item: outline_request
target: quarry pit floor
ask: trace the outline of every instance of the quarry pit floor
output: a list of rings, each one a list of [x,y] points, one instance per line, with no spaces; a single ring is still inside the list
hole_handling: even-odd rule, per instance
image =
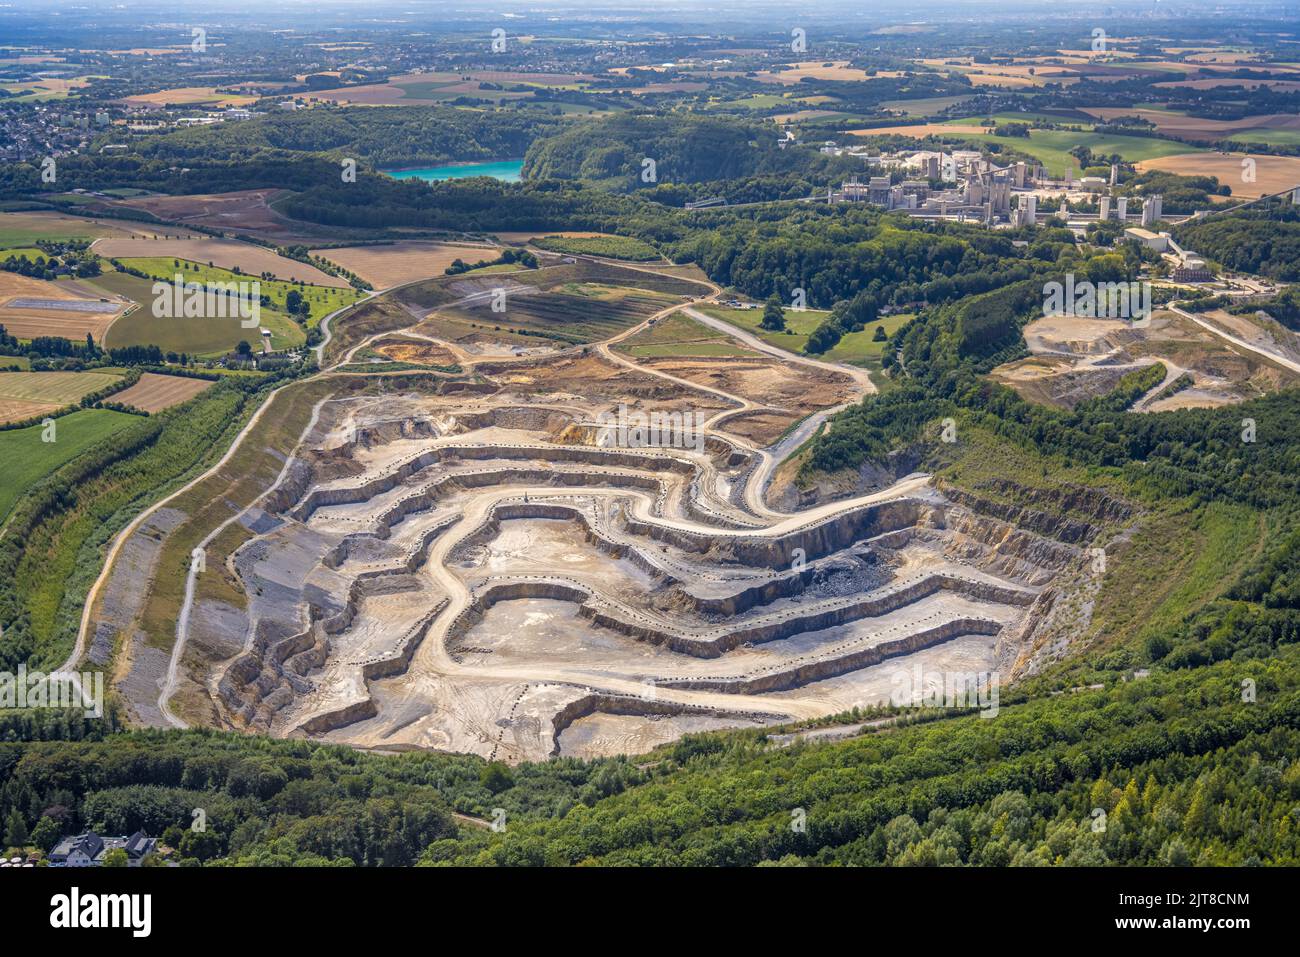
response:
[[[807,723],[859,707],[920,704],[934,688],[968,680],[1006,681],[1058,597],[1051,585],[1083,552],[952,500],[927,474],[914,473],[856,495],[787,512],[768,501],[777,466],[839,410],[873,388],[865,373],[755,344],[768,378],[793,369],[788,387],[732,392],[745,377],[629,358],[609,348],[617,337],[595,347],[508,358],[455,355],[475,381],[471,390],[399,387],[331,393],[318,402],[273,485],[205,538],[207,572],[191,569],[169,661],[139,635],[119,685],[138,724],[198,724],[384,750],[434,749],[508,762],[643,753],[691,732]],[[627,415],[666,416],[667,431],[645,442],[617,424]],[[150,541],[184,518],[162,509],[136,535],[143,569]],[[753,417],[789,422],[784,431],[755,435]]]

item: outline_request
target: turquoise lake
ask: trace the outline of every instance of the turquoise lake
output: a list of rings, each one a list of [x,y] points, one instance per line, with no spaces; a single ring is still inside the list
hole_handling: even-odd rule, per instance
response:
[[[520,180],[523,159],[464,164],[453,164],[435,167],[387,171],[387,175],[397,179],[419,179],[427,181],[438,181],[479,176],[487,176],[506,182],[516,182]]]

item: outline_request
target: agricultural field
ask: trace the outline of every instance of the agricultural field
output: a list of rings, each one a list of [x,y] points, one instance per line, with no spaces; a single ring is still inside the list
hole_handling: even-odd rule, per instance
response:
[[[897,78],[903,74],[896,71],[877,71],[870,73],[863,69],[851,66],[848,60],[823,61],[818,59],[791,64],[790,68],[777,71],[759,71],[755,77],[758,82],[791,85],[798,84],[806,78],[817,80],[828,80],[840,82],[850,82],[870,80],[874,77]]]
[[[1248,91],[1254,90],[1264,85],[1278,92],[1293,92],[1300,89],[1300,80],[1281,80],[1267,79],[1257,80],[1221,77],[1222,78],[1204,78],[1192,80],[1164,81],[1156,83],[1155,87],[1166,88],[1180,88],[1202,90],[1209,90],[1224,87],[1240,87]]]
[[[1140,108],[1089,107],[1082,110],[1100,120],[1108,121],[1124,116],[1135,116],[1154,123],[1159,133],[1207,143],[1228,139],[1287,144],[1300,143],[1300,116],[1285,114],[1266,114],[1231,120],[1216,120],[1193,116],[1176,110]]]
[[[253,96],[218,92],[214,87],[193,86],[173,88],[146,94],[138,94],[125,97],[121,102],[132,107],[196,106],[201,105],[215,108],[238,107],[245,106],[256,101],[257,97]]]
[[[1248,199],[1283,191],[1300,184],[1300,157],[1261,155],[1250,156],[1243,153],[1204,152],[1200,153],[1181,153],[1145,160],[1137,164],[1138,170],[1159,170],[1186,175],[1207,175],[1217,177],[1220,183],[1230,186],[1233,196]],[[1255,159],[1254,182],[1246,182],[1243,178],[1243,160],[1249,158]]]
[[[242,327],[239,318],[155,317],[152,312],[152,281],[111,270],[92,280],[82,280],[86,285],[103,290],[105,294],[123,296],[137,303],[138,307],[125,314],[111,325],[105,333],[102,344],[106,349],[135,345],[157,345],[165,352],[187,353],[201,358],[219,356],[232,350],[242,340],[256,346],[260,330]],[[271,331],[273,349],[291,348],[305,342],[305,333],[295,322],[274,310],[262,309],[260,326]]]
[[[0,522],[6,517],[16,501],[27,489],[84,450],[138,419],[129,414],[103,409],[87,409],[74,412],[56,419],[54,442],[43,442],[44,426],[38,424],[24,428],[0,431],[0,460],[6,464],[0,472]]]
[[[66,99],[72,92],[84,88],[95,77],[89,76],[69,78],[50,77],[28,82],[0,83],[0,90],[7,94],[6,99],[10,102],[43,102]]]
[[[91,218],[67,215],[53,212],[34,211],[30,212],[0,212],[0,249],[30,247],[38,240],[61,242],[72,240],[91,240],[101,237],[113,237],[131,235],[132,230],[128,227],[105,223]]]
[[[496,247],[463,245],[420,241],[399,241],[385,244],[315,249],[312,253],[354,273],[377,289],[384,289],[421,279],[432,278],[443,275],[447,267],[458,259],[468,262],[494,258],[497,253]]]
[[[189,400],[212,386],[215,381],[202,379],[145,372],[135,384],[113,396],[113,401],[145,412],[154,413]]]
[[[308,242],[297,227],[276,213],[272,204],[285,193],[277,189],[255,189],[216,193],[169,196],[147,196],[115,201],[111,205],[149,213],[161,219],[208,228],[252,235],[279,243]]]
[[[954,106],[968,101],[973,98],[973,95],[936,97],[885,101],[879,105],[883,108],[902,115],[915,116],[932,116]]]
[[[480,83],[485,82],[502,86],[521,84],[551,89],[577,89],[582,81],[591,78],[575,75],[540,74],[465,73],[432,72],[397,75],[382,83],[352,86],[301,94],[303,99],[343,105],[385,106],[398,105],[427,105],[462,97],[469,97],[493,102],[530,97],[530,92],[480,89]]]
[[[84,396],[121,380],[121,375],[101,372],[28,372],[0,372],[0,423],[17,422],[39,415],[55,411],[78,402]]]
[[[1079,74],[1076,69],[1063,66],[1035,64],[974,64],[969,59],[949,58],[940,59],[928,58],[919,61],[921,65],[937,72],[956,72],[965,75],[975,88],[1000,87],[1017,90],[1042,86],[1049,82],[1067,85],[1078,82]]]
[[[866,128],[846,131],[849,135],[860,136],[908,136],[920,139],[931,136],[942,137],[968,137],[974,139],[977,135],[991,132],[991,128],[977,125],[964,124],[960,120],[946,123],[937,123]]]
[[[310,307],[309,326],[315,325],[324,316],[361,298],[363,294],[348,285],[325,286],[279,280],[258,279],[256,274],[236,273],[228,269],[212,267],[200,262],[160,257],[124,258],[119,260],[126,266],[143,272],[156,279],[168,282],[179,272],[187,282],[222,283],[245,281],[259,281],[262,295],[270,298],[272,304],[269,310],[264,306],[262,312],[264,316],[269,312],[285,316],[284,304],[289,293],[297,291]]]
[[[104,258],[127,259],[175,259],[210,265],[254,278],[268,274],[282,281],[306,283],[322,287],[350,288],[346,280],[326,273],[315,266],[290,259],[262,246],[222,239],[168,239],[134,237],[130,238],[96,240],[91,250]]]
[[[88,334],[101,343],[107,330],[129,304],[108,294],[87,298],[96,290],[83,279],[76,282],[54,282],[26,277],[14,272],[0,271],[0,322],[10,334],[22,339],[30,339],[40,336],[59,336],[82,341]]]

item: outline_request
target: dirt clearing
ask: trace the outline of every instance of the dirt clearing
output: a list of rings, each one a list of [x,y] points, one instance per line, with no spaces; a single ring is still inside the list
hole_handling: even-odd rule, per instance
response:
[[[451,366],[457,364],[457,357],[449,350],[434,343],[395,337],[381,340],[373,344],[372,350],[394,361],[437,366]]]

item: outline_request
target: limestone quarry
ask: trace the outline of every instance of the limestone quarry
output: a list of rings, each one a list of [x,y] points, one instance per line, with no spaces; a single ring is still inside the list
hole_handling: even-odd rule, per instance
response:
[[[943,484],[901,460],[837,496],[796,493],[782,464],[836,412],[874,387],[863,371],[790,354],[750,338],[751,357],[636,361],[609,348],[654,317],[605,342],[545,351],[478,351],[392,328],[366,340],[401,359],[454,358],[459,368],[416,376],[362,377],[344,370],[316,381],[307,427],[270,448],[278,475],[245,502],[215,499],[225,521],[195,519],[166,503],[129,534],[88,624],[92,660],[118,648],[116,685],[136,723],[211,726],[387,750],[436,749],[508,761],[643,753],[693,731],[799,724],[864,706],[915,703],[957,674],[1008,683],[1059,652],[1088,620],[1090,547],[1101,525],[1114,524],[1109,501],[1013,508]],[[190,564],[173,636],[140,628],[142,601],[130,583],[145,575],[170,588],[158,566],[160,542],[193,524],[198,557]]]
[[[1026,647],[1027,634],[1056,599],[1049,583],[1080,555],[1080,546],[1022,530],[945,496],[922,474],[909,475],[883,490],[788,515],[748,505],[767,472],[762,451],[711,427],[702,443],[625,448],[612,444],[618,433],[597,424],[609,403],[526,402],[517,392],[483,398],[406,395],[327,400],[276,487],[239,519],[251,536],[224,561],[246,597],[246,608],[200,599],[188,610],[186,639],[211,664],[206,673],[181,678],[203,684],[217,725],[287,736],[305,735],[363,747],[457,750],[509,761],[642,752],[690,731],[787,723],[897,698],[898,674],[997,673],[1010,676]]]

